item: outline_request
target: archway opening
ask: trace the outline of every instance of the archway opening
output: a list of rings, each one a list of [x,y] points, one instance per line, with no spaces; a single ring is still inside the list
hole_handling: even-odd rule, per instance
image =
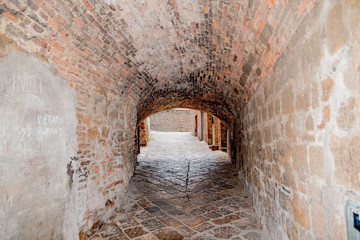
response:
[[[139,154],[141,151],[141,147],[145,147],[152,138],[152,132],[156,131],[175,132],[186,132],[191,133],[192,136],[197,137],[200,141],[204,141],[212,151],[220,150],[226,152],[230,155],[230,129],[228,124],[214,115],[204,111],[187,108],[173,108],[168,110],[160,111],[145,118],[138,123],[137,142]]]

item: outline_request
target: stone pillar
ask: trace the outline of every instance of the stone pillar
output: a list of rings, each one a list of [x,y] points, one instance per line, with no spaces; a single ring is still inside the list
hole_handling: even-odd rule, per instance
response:
[[[201,137],[201,127],[202,129],[201,122],[201,112],[199,111],[194,110],[193,113],[193,122],[194,136],[196,136],[200,139],[198,140],[202,140]]]
[[[212,126],[212,115],[208,114],[206,114],[205,119],[206,119],[205,124],[205,141],[209,144],[207,145],[212,145],[212,137],[213,133]]]
[[[149,123],[149,118],[146,119],[141,121],[140,124],[140,146],[146,146],[148,142],[149,138],[149,130],[150,132]]]
[[[211,149],[214,151],[219,149],[219,119],[215,117],[213,117],[213,121],[214,120],[212,125],[213,135],[212,144]]]
[[[219,143],[219,149],[226,152],[227,150],[227,126],[223,123],[220,121],[219,120],[220,124],[220,129],[219,127],[220,131],[219,138],[220,138]]]

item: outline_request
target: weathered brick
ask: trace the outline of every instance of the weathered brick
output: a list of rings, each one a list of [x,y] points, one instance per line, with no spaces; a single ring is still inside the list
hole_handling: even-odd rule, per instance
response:
[[[3,12],[3,16],[11,20],[16,23],[18,22],[18,19],[10,13],[9,12],[5,12],[4,14]]]

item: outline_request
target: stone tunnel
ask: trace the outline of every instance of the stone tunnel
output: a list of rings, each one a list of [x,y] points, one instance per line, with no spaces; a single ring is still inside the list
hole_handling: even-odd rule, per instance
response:
[[[100,222],[106,222],[121,205],[130,180],[136,168],[137,150],[136,139],[138,124],[150,115],[167,109],[180,108],[196,109],[216,116],[229,127],[229,151],[233,164],[251,196],[253,207],[264,231],[270,239],[351,239],[346,210],[347,202],[360,202],[360,2],[356,0],[138,0],[131,1],[121,0],[2,0],[0,7],[0,239],[83,239],[83,234]]]

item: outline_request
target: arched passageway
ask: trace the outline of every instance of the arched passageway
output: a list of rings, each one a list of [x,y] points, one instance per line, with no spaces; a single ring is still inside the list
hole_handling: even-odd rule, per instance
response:
[[[126,190],[135,170],[137,154],[136,129],[141,120],[154,113],[176,107],[192,108],[217,116],[228,125],[231,144],[231,158],[239,175],[243,178],[262,228],[271,239],[352,239],[359,234],[351,225],[356,215],[350,206],[360,203],[359,159],[360,139],[360,87],[359,83],[360,73],[360,2],[355,0],[250,0],[246,1],[230,0],[62,0],[55,1],[33,0],[6,0],[0,2],[0,220],[0,239],[84,239],[86,235],[104,225],[122,206]]]
[[[113,236],[121,239],[141,237],[141,239],[162,239],[166,240],[187,239],[267,239],[266,235],[261,231],[259,221],[252,208],[252,202],[244,185],[244,181],[238,179],[237,171],[233,166],[227,154],[221,151],[211,151],[206,142],[200,141],[190,132],[176,132],[154,131],[147,146],[142,148],[141,153],[138,157],[138,164],[134,176],[131,180],[125,198],[124,205],[111,220],[112,221],[101,227],[88,239],[101,239]]]

